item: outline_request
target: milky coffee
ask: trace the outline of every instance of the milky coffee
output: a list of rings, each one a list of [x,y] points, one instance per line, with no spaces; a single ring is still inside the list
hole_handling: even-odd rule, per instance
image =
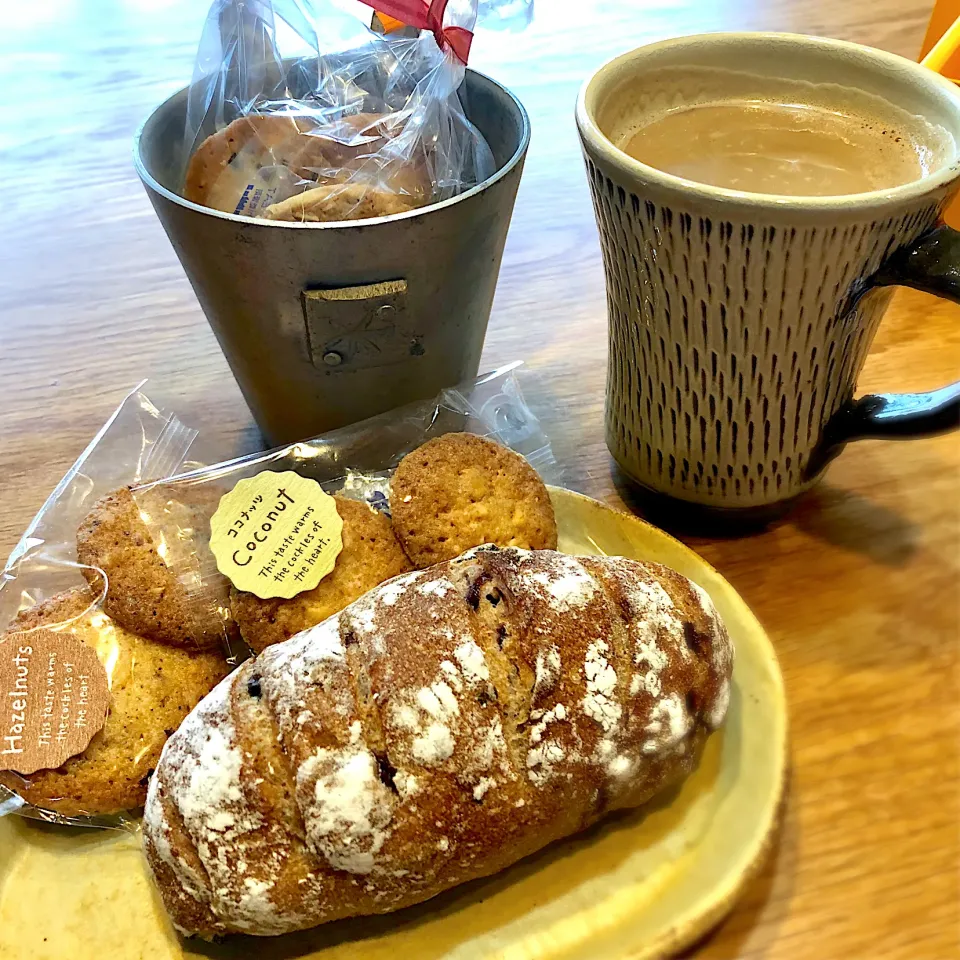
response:
[[[888,189],[920,179],[942,166],[948,146],[943,131],[881,99],[841,87],[769,80],[770,90],[725,97],[722,82],[703,84],[694,102],[672,104],[641,117],[622,128],[616,144],[633,158],[668,173],[708,185],[750,192],[795,196],[836,196]]]

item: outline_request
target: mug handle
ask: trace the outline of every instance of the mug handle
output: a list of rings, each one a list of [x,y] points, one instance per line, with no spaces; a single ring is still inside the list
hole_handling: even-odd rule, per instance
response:
[[[907,439],[930,436],[960,428],[960,381],[930,392],[907,394],[875,394],[848,401],[832,416],[825,426],[821,440],[811,456],[805,473],[811,479],[840,453],[848,442],[863,439]],[[907,286],[960,303],[960,232],[944,224],[940,224],[886,260],[855,299],[873,288],[894,285]]]

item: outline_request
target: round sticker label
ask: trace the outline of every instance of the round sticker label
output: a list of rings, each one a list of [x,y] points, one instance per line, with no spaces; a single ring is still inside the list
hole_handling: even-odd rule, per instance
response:
[[[316,481],[294,473],[265,471],[252,478],[240,480],[221,500],[211,520],[211,548],[216,558],[218,569],[240,590],[250,592],[263,599],[290,598],[315,587],[331,571],[342,548],[342,520],[337,512],[334,498],[324,492]]]
[[[59,767],[69,758],[83,752],[104,724],[108,713],[109,693],[107,674],[94,649],[72,634],[40,628],[31,631],[10,633],[0,644],[0,769],[24,774]]]

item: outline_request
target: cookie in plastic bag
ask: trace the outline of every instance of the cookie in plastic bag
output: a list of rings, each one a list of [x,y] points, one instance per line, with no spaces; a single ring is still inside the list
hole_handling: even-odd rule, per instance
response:
[[[375,17],[374,28],[325,0],[214,0],[203,31],[188,101],[185,139],[183,197],[226,213],[284,221],[314,222],[351,220],[403,213],[453,196],[491,177],[495,166],[489,146],[466,116],[458,95],[476,16],[476,0],[459,0],[441,5],[425,1],[402,4],[411,27],[386,31]],[[357,0],[357,16],[370,16],[369,6],[392,6]]]

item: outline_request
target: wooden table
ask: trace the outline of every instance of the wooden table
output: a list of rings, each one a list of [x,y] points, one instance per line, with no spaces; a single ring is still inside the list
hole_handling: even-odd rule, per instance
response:
[[[726,923],[694,953],[699,957],[944,960],[960,951],[960,702],[958,698],[960,449],[955,436],[906,444],[860,443],[850,448],[785,523],[745,539],[689,541],[736,586],[768,629],[780,656],[791,706],[793,771],[783,833],[765,870]],[[149,108],[187,81],[204,11],[202,0],[139,4],[113,0],[79,0],[71,4],[12,4],[0,37],[0,175],[5,197],[0,234],[0,552],[7,553],[44,499],[129,386],[149,376],[149,394],[203,430],[207,453],[219,457],[249,451],[260,442],[246,407],[136,177],[130,159],[131,134]],[[482,367],[522,357],[543,379],[533,400],[566,421],[557,443],[571,486],[617,505],[625,494],[601,438],[606,308],[599,250],[572,117],[575,93],[585,74],[614,53],[669,35],[724,29],[777,29],[837,36],[915,56],[930,9],[924,0],[731,0],[726,4],[678,0],[587,0],[578,7],[544,0],[528,32],[479,35],[473,62],[514,89],[530,110],[535,132],[506,252]],[[960,373],[960,309],[918,294],[899,291],[860,380],[863,390],[929,389]]]

